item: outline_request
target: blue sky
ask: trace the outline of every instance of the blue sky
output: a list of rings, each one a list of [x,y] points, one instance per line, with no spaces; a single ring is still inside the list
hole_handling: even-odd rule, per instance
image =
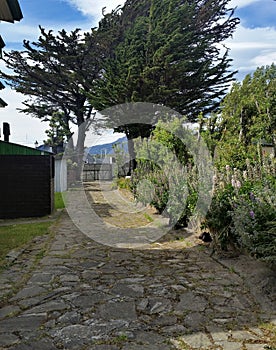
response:
[[[52,29],[56,32],[62,29],[69,31],[78,28],[87,31],[96,26],[101,16],[102,8],[106,6],[108,11],[125,2],[122,0],[45,0],[41,1],[35,0],[19,0],[24,17],[21,21],[14,24],[0,22],[0,32],[6,44],[5,50],[15,49],[21,50],[23,39],[36,41],[39,35],[39,24],[48,30]],[[242,80],[246,74],[254,71],[258,66],[269,65],[276,60],[276,1],[270,0],[231,0],[229,6],[237,7],[235,14],[241,21],[232,39],[227,40],[226,46],[230,48],[230,56],[233,60],[233,69],[238,70],[237,79]],[[6,108],[0,110],[0,128],[5,120],[11,124],[11,142],[26,144],[33,146],[36,139],[40,144],[45,138],[46,124],[17,111],[25,97],[6,88],[0,92],[0,96],[9,104]],[[0,63],[2,70],[4,63]]]

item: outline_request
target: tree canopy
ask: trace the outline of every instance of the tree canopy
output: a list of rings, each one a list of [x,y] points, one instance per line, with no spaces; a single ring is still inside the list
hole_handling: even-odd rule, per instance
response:
[[[94,28],[90,33],[82,33],[80,29],[76,29],[70,33],[63,30],[54,35],[52,31],[46,31],[44,28],[40,27],[41,34],[37,42],[30,42],[25,40],[23,43],[24,51],[17,51],[5,52],[3,59],[7,67],[13,71],[12,75],[1,71],[1,75],[12,88],[28,97],[23,103],[26,106],[20,111],[31,115],[44,121],[50,121],[53,116],[59,116],[59,123],[65,131],[65,135],[69,138],[71,137],[70,127],[69,123],[71,122],[79,126],[87,120],[91,119],[94,115],[93,107],[89,102],[87,98],[87,94],[91,89],[95,81],[99,76],[101,69],[101,60],[103,59],[106,48],[105,42],[98,40],[99,34]],[[78,143],[79,149],[83,148],[84,137],[83,132],[79,132]]]
[[[70,121],[79,126],[84,122],[93,118],[95,110],[100,110],[126,102],[148,102],[169,107],[187,116],[188,120],[195,121],[199,113],[208,113],[216,108],[234,74],[229,70],[231,62],[227,49],[222,50],[222,42],[231,36],[239,20],[233,17],[233,10],[226,8],[230,0],[127,0],[124,6],[104,15],[98,26],[86,34],[77,29],[68,34],[64,29],[56,35],[40,27],[41,34],[37,42],[24,41],[24,50],[5,53],[4,60],[8,68],[14,71],[13,75],[1,71],[1,75],[12,88],[30,98],[24,102],[25,107],[21,111],[43,120],[49,120],[54,116],[59,118],[62,129],[67,125],[66,136],[70,136]],[[131,121],[122,122],[119,128],[116,120],[117,131],[124,131],[130,139],[137,136],[148,136],[151,127],[142,122],[130,127]],[[85,135],[83,129],[78,136],[78,149],[83,149]],[[112,128],[112,117],[108,125]]]
[[[128,17],[132,19],[132,24],[122,21],[125,30],[110,58],[105,62],[103,78],[98,81],[98,89],[91,94],[90,98],[94,106],[100,110],[118,104],[128,102],[148,102],[161,104],[172,108],[185,115],[191,120],[195,120],[200,112],[207,113],[218,106],[220,97],[224,95],[229,82],[233,79],[234,73],[229,71],[231,60],[228,56],[228,50],[222,51],[218,45],[231,36],[239,20],[233,17],[233,10],[227,8],[228,0],[189,1],[179,0],[157,0],[136,2],[132,0],[126,2],[121,15],[122,19]]]
[[[242,167],[245,163],[246,158],[254,159],[258,153],[258,145],[265,143],[271,144],[274,149],[274,155],[276,155],[276,69],[275,63],[268,66],[258,67],[252,75],[248,74],[241,83],[236,81],[230,91],[221,103],[221,112],[220,114],[207,119],[207,124],[206,137],[209,144],[213,142],[213,146],[216,146],[216,154],[219,162],[223,165],[227,164],[238,167]]]

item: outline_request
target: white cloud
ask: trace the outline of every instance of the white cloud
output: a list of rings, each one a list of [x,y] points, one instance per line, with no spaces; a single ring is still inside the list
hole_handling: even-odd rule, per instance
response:
[[[32,25],[26,25],[22,23],[18,23],[18,24],[12,26],[11,24],[7,23],[1,23],[1,35],[4,41],[4,42],[15,43],[22,43],[24,39],[27,40],[33,40],[39,36],[39,28]]]
[[[47,122],[43,123],[38,119],[33,118],[28,115],[23,113],[19,113],[18,108],[23,108],[22,101],[26,99],[22,94],[17,93],[9,88],[6,88],[0,91],[0,97],[9,105],[4,108],[0,108],[0,128],[2,129],[3,122],[7,122],[10,124],[11,130],[10,142],[18,143],[27,145],[33,147],[36,140],[41,144],[46,138],[45,130],[46,130],[48,126]]]
[[[258,66],[267,65],[271,65],[276,59],[276,44],[275,40],[276,34],[276,30],[272,28],[256,28],[252,29],[246,28],[240,25],[234,34],[232,39],[227,40],[226,44],[231,50],[229,54],[232,59],[233,57],[233,63],[234,69],[238,69],[241,73],[245,73],[238,78],[243,78],[245,74],[250,73],[255,70]]]
[[[238,7],[240,8],[248,6],[261,0],[232,0],[229,4],[230,7]]]
[[[25,17],[21,21],[14,24],[13,23],[1,22],[1,35],[4,41],[10,46],[16,43],[22,43],[25,38],[25,40],[36,41],[40,35],[39,24],[47,30],[53,30],[56,34],[59,30],[64,29],[69,32],[76,28],[80,28],[84,31],[89,31],[93,26],[97,26],[98,22],[102,16],[102,8],[106,6],[106,11],[109,12],[114,9],[119,5],[123,5],[126,0],[61,0],[66,2],[70,5],[75,8],[86,16],[87,16],[87,20],[75,21],[63,21],[62,15],[59,21],[52,22],[54,21],[50,18],[47,20],[36,20]]]
[[[276,48],[275,51],[271,52],[266,52],[266,50],[265,50],[259,55],[255,57],[255,58],[251,61],[257,65],[255,66],[260,66],[271,65],[271,63],[276,62]]]
[[[72,0],[64,0],[66,1],[70,4],[76,8],[85,15],[95,17],[98,21],[102,16],[102,10],[105,6],[106,7],[106,11],[109,12],[113,9],[114,9],[119,5],[123,5],[125,2],[125,0]]]

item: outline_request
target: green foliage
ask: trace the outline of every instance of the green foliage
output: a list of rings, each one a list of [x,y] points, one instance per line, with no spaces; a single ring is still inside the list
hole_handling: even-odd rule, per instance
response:
[[[276,156],[276,71],[276,67],[273,63],[271,66],[257,68],[255,72],[251,75],[247,75],[242,83],[235,82],[230,91],[221,103],[221,113],[207,118],[203,119],[202,134],[215,158],[216,165],[222,169],[226,164],[241,169],[245,169],[245,162],[247,158],[255,162],[261,162],[262,155],[261,144],[266,143],[271,144],[274,149],[274,156]]]
[[[49,129],[45,131],[46,135],[48,136],[48,140],[44,141],[45,144],[51,146],[53,149],[53,151],[56,155],[59,145],[62,149],[65,141],[70,139],[72,135],[70,130],[69,128],[68,121],[65,117],[65,114],[60,112],[53,112],[52,116],[49,122]]]
[[[145,205],[149,204],[153,206],[160,214],[165,210],[167,203],[168,199],[169,187],[169,183],[168,178],[163,170],[150,161],[141,159],[138,159],[137,167],[133,174],[131,178],[131,186],[135,199]]]
[[[130,190],[131,187],[131,183],[130,179],[121,177],[122,178],[117,178],[116,181],[116,186],[121,189],[126,189]]]
[[[265,181],[255,183],[251,192],[239,197],[232,211],[232,217],[233,225],[232,230],[235,234],[238,240],[239,245],[245,249],[249,253],[256,258],[261,259],[272,264],[276,264],[276,212],[275,203],[276,181],[272,182],[265,179]]]
[[[98,77],[99,71],[99,59],[93,55],[100,51],[100,46],[98,45],[96,32],[81,34],[79,28],[69,33],[62,29],[56,37],[51,30],[47,32],[44,28],[40,27],[40,36],[37,42],[31,43],[27,41],[23,42],[24,51],[12,51],[9,53],[5,52],[4,60],[8,68],[14,71],[14,75],[9,75],[3,72],[1,74],[8,84],[19,92],[33,99],[23,102],[26,107],[23,111],[43,120],[49,120],[52,116],[54,112],[60,112],[64,114],[67,119],[78,125],[86,118],[90,118],[92,111],[89,107],[85,93],[91,88],[94,80]],[[91,57],[92,48],[95,49]]]
[[[231,169],[228,165],[225,172],[221,172],[217,174],[214,196],[204,224],[213,234],[218,245],[222,250],[227,250],[229,246],[244,250],[256,258],[261,259],[271,264],[276,264],[276,211],[275,204],[276,182],[275,178],[276,172],[275,163],[274,159],[266,161],[268,163],[261,167],[256,165],[254,166],[247,162],[247,170],[242,172],[235,169]]]
[[[20,111],[30,115],[43,121],[50,121],[50,130],[48,131],[49,143],[55,145],[65,138],[69,140],[73,134],[70,130],[73,123],[78,126],[77,150],[78,155],[76,160],[80,163],[84,149],[85,129],[78,127],[85,121],[93,121],[94,112],[86,94],[92,89],[95,82],[100,76],[102,67],[101,63],[108,47],[101,34],[94,29],[87,33],[82,33],[80,28],[68,33],[64,30],[59,31],[55,36],[52,30],[47,31],[40,26],[40,35],[36,43],[23,40],[24,51],[17,51],[5,52],[3,59],[7,68],[14,73],[8,74],[2,71],[0,75],[13,89],[27,97],[23,103],[24,107]]]
[[[128,0],[119,15],[120,19],[116,18],[113,23],[117,30],[114,40],[116,44],[104,63],[103,74],[89,94],[90,103],[97,109],[102,110],[117,105],[132,102],[147,102],[170,107],[194,121],[200,112],[206,113],[217,108],[219,97],[224,95],[229,83],[233,77],[234,73],[229,71],[231,61],[228,57],[228,49],[223,53],[218,48],[219,43],[230,37],[238,23],[238,19],[233,17],[233,11],[227,8],[228,0],[217,0],[210,2],[171,0],[138,1]],[[141,125],[135,125],[129,120],[112,115],[106,117],[107,124],[121,132],[125,132],[129,140],[137,136],[148,137],[152,127],[156,122],[156,117],[144,124],[146,115],[141,115]],[[135,153],[131,152],[131,159],[135,158]]]
[[[236,241],[235,237],[232,236],[231,227],[232,221],[231,212],[232,206],[232,202],[234,195],[234,188],[229,184],[222,189],[217,190],[212,200],[211,205],[205,219],[204,223],[201,227],[208,228],[213,235],[215,235],[221,249],[226,250],[229,243],[231,242],[235,243]]]
[[[123,172],[124,168],[125,165],[128,159],[127,155],[126,154],[124,144],[114,144],[112,148],[113,148],[114,153],[116,161],[115,166],[115,171],[114,169],[115,174],[114,174],[116,178],[118,178],[122,176],[126,176],[126,173]]]
[[[195,152],[196,147],[199,147],[199,143],[195,139],[190,130],[188,131],[184,122],[186,120],[176,118],[172,121],[167,123],[159,121],[150,139],[137,141],[135,145],[137,150],[138,162],[137,168],[132,176],[131,181],[132,190],[137,201],[152,205],[159,213],[169,217],[171,224],[179,226],[186,226],[190,217],[194,214],[198,198],[198,169],[194,162],[195,160],[190,151]]]

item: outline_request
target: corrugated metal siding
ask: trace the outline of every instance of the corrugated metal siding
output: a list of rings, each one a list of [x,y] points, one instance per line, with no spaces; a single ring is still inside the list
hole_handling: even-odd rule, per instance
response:
[[[53,156],[38,156],[36,155],[27,157],[23,155],[0,155],[0,219],[31,217],[36,217],[48,215],[52,213],[54,206],[54,161]]]
[[[50,153],[29,147],[24,146],[12,143],[0,141],[0,155],[49,155]]]

